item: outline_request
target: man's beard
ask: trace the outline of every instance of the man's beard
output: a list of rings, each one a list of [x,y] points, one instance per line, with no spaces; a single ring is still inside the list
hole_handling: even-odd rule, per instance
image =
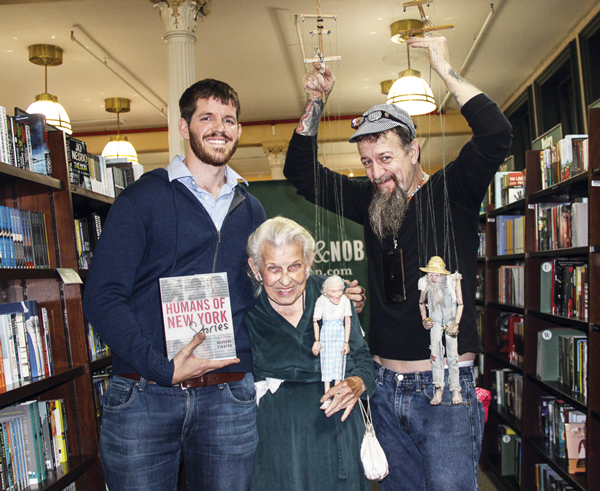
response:
[[[388,192],[382,191],[378,185],[385,180],[378,180],[374,181],[374,191],[372,200],[369,206],[369,218],[371,227],[376,236],[381,240],[388,236],[392,236],[396,234],[402,224],[409,202],[407,192],[400,186],[395,177],[391,176],[395,183],[394,189]]]
[[[228,163],[237,148],[239,140],[235,141],[232,147],[228,151],[225,147],[216,149],[209,151],[203,141],[196,133],[190,132],[189,144],[196,157],[204,163],[216,167],[220,167]],[[227,141],[231,141],[231,138],[220,132],[214,132],[205,138],[214,138],[216,137],[223,138]]]

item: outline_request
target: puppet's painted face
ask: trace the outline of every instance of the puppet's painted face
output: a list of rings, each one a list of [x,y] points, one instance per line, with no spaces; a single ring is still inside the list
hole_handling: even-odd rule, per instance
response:
[[[262,266],[259,271],[263,279],[263,287],[271,302],[281,306],[290,306],[300,299],[305,290],[310,265],[305,261],[302,246],[296,243],[285,244],[277,247],[272,244],[265,242],[262,246]]]
[[[445,277],[445,274],[439,273],[428,273],[428,276],[430,280],[432,283],[436,283],[440,282],[441,279]]]
[[[340,285],[333,285],[328,288],[325,293],[326,296],[333,304],[337,305],[339,304],[344,293],[344,287]]]

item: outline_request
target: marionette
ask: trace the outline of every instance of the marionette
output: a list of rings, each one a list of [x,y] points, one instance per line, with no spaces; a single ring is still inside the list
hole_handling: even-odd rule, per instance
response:
[[[458,272],[451,274],[446,268],[443,259],[438,256],[432,256],[426,267],[420,268],[426,275],[419,279],[418,287],[421,292],[419,304],[424,328],[430,331],[432,373],[435,391],[430,405],[439,405],[442,401],[442,397],[445,385],[444,376],[444,349],[442,337],[445,336],[449,386],[452,396],[452,404],[462,404],[462,399],[459,375],[458,335],[461,316],[464,308],[461,285],[462,276]]]
[[[316,356],[320,356],[322,378],[326,392],[330,389],[332,380],[336,386],[345,377],[346,355],[350,353],[349,339],[352,314],[350,300],[344,295],[345,283],[341,277],[335,275],[326,279],[322,287],[322,295],[316,300],[313,316],[313,320],[315,339],[311,352]],[[326,409],[332,403],[330,398],[321,405],[321,409]],[[318,320],[322,320],[322,328],[319,327]]]

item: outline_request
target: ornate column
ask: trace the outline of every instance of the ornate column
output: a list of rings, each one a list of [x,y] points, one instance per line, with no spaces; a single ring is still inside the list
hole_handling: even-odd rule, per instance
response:
[[[288,142],[269,142],[262,145],[265,153],[268,159],[271,172],[271,176],[272,180],[284,180],[283,169],[287,151]]]
[[[179,134],[178,125],[180,114],[178,102],[183,92],[196,81],[194,53],[195,34],[198,16],[205,16],[209,14],[212,0],[151,0],[155,7],[159,9],[164,28],[163,39],[167,45],[168,55],[168,116],[169,150],[170,160],[177,154],[186,156],[186,142]]]

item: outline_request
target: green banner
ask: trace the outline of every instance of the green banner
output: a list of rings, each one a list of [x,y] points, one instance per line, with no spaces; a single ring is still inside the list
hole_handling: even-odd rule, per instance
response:
[[[312,270],[317,274],[330,275],[336,274],[347,280],[357,279],[360,285],[367,289],[367,302],[363,311],[359,316],[363,329],[368,332],[369,309],[367,275],[367,263],[364,245],[363,226],[315,206],[296,194],[296,189],[287,181],[280,180],[276,181],[255,181],[250,183],[249,192],[261,201],[269,218],[276,216],[283,216],[294,220],[310,231],[317,243],[317,249]]]

